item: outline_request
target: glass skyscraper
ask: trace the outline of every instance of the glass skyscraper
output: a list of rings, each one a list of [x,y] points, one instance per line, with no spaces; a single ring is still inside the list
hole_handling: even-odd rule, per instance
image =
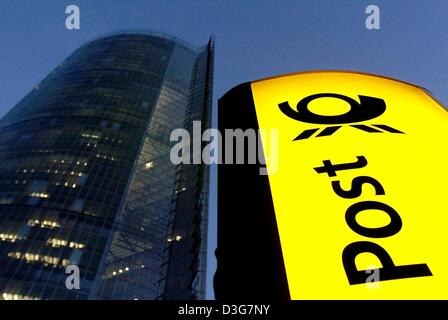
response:
[[[150,31],[130,31],[105,35],[91,41],[78,49],[59,65],[0,121],[0,299],[204,299],[205,283],[209,174],[208,167],[201,165],[173,165],[170,160],[170,134],[173,129],[182,128],[192,131],[192,121],[202,121],[202,129],[210,127],[213,66],[213,39],[200,49],[174,37]],[[80,289],[66,289],[68,265],[77,265],[80,271]]]

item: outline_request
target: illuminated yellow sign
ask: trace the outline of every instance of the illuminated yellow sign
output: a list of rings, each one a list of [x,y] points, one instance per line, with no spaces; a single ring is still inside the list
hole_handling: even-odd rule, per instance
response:
[[[448,168],[448,113],[425,90],[403,82],[366,74],[343,72],[312,72],[288,75],[252,82],[251,86],[259,129],[278,129],[278,168],[268,176],[272,195],[289,290],[292,299],[448,299]],[[269,151],[268,141],[261,136],[264,149]]]

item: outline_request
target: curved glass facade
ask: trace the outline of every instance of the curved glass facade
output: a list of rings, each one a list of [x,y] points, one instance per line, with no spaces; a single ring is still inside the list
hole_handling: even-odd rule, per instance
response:
[[[201,165],[177,166],[170,162],[169,154],[173,142],[169,141],[171,130],[178,128],[190,129],[192,121],[201,120],[203,129],[210,126],[213,53],[213,41],[198,50],[174,38],[157,34],[128,32],[109,35],[92,41],[78,49],[44,79],[0,121],[0,299],[198,299],[204,297],[205,257],[207,218],[208,168]],[[77,265],[80,271],[80,289],[66,289],[67,265]]]

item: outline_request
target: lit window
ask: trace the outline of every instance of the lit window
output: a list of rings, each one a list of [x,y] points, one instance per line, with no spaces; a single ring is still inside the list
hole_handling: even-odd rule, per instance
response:
[[[16,240],[20,240],[24,238],[20,236],[21,235],[10,233],[0,233],[0,240],[2,241],[11,242],[15,242]]]
[[[145,168],[148,169],[155,167],[154,166],[153,162],[152,161],[145,164]]]
[[[9,292],[5,292],[2,294],[2,298],[5,300],[41,300],[37,297],[34,297],[26,295],[17,294],[7,293]]]
[[[18,260],[24,260],[28,263],[32,263],[37,262],[41,263],[45,265],[51,265],[55,267],[57,266],[61,266],[61,265],[65,267],[71,264],[71,261],[66,259],[61,259],[57,257],[44,255],[41,255],[33,253],[25,252],[26,253],[20,252],[9,252],[8,257],[14,258]]]
[[[49,194],[41,192],[33,192],[29,194],[31,197],[42,198],[49,198]]]
[[[182,188],[181,188],[175,191],[176,194],[184,191],[188,188],[184,187]]]
[[[60,227],[60,224],[56,221],[44,220],[42,221],[38,219],[32,219],[28,220],[28,225],[31,226],[39,226],[42,228],[49,228],[51,229]]]
[[[53,247],[68,247],[77,249],[81,249],[85,247],[85,245],[83,244],[71,241],[69,241],[61,239],[53,238],[51,238],[47,240],[46,244]]]
[[[167,241],[170,242],[176,241],[179,242],[182,238],[182,236],[180,235],[174,235],[169,237],[168,236]]]
[[[81,136],[84,137],[89,138],[98,139],[101,137],[98,135],[92,134],[82,133]]]
[[[106,279],[116,276],[118,276],[124,273],[129,271],[131,269],[128,267],[123,268],[125,269],[120,269],[113,271],[104,277]]]

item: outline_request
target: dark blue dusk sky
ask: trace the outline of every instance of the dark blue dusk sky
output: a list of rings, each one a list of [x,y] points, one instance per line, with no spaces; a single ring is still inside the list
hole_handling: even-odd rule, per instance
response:
[[[242,82],[289,72],[319,69],[342,69],[375,73],[396,78],[426,87],[443,103],[448,104],[448,50],[447,31],[448,1],[374,0],[329,0],[253,1],[163,0],[156,1],[142,0],[0,0],[0,116],[4,115],[35,85],[59,63],[80,45],[99,34],[113,30],[132,28],[149,28],[175,35],[195,45],[204,45],[212,33],[216,38],[214,97],[214,108],[219,97],[234,86]],[[65,8],[72,3],[78,5],[81,11],[81,29],[70,31],[65,28]],[[210,226],[209,261],[210,281],[215,265],[213,255],[216,239],[215,195],[212,195]],[[363,24],[367,16],[364,12],[369,3],[377,5],[381,11],[381,30],[367,30]],[[208,298],[213,297],[212,282],[208,281]],[[216,179],[214,169],[212,182]]]

